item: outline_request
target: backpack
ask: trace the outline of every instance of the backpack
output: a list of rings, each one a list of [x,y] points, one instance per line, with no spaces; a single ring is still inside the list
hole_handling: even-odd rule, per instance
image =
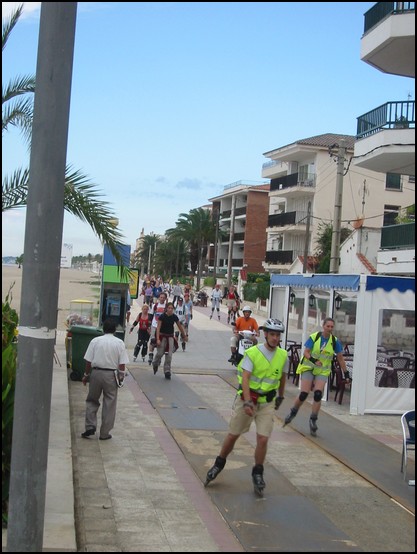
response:
[[[332,337],[332,343],[333,351],[335,351],[336,342],[336,338],[333,334]],[[323,332],[319,331],[316,336],[316,337],[313,342],[313,346],[317,341],[322,335],[322,333]]]

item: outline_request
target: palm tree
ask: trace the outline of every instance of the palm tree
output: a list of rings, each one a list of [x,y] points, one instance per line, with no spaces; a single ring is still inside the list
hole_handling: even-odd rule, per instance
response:
[[[200,286],[202,267],[202,260],[207,254],[208,246],[210,242],[214,242],[215,238],[215,224],[212,218],[210,210],[202,208],[197,208],[192,210],[187,214],[181,213],[176,223],[176,227],[166,231],[167,236],[181,238],[188,243],[190,252],[190,259],[191,269],[193,273],[197,272],[197,290]]]
[[[89,180],[81,171],[73,169],[67,165],[65,178],[64,203],[64,209],[89,224],[93,231],[103,243],[106,243],[116,260],[123,276],[127,270],[124,264],[119,249],[123,236],[114,223],[117,218],[111,210],[108,202],[101,199],[102,195],[96,185]],[[17,127],[22,133],[25,139],[30,143],[33,118],[33,94],[35,90],[35,76],[18,77],[7,84],[2,91],[2,133],[6,131],[12,126]],[[2,212],[10,209],[27,206],[29,170],[20,168],[2,180]],[[22,13],[24,4],[20,4],[2,26],[2,50],[4,50],[11,33]]]
[[[146,269],[143,273],[151,274],[153,270],[154,261],[155,253],[158,249],[161,241],[160,236],[152,234],[144,235],[141,241],[140,248],[136,256],[136,264],[141,267]]]

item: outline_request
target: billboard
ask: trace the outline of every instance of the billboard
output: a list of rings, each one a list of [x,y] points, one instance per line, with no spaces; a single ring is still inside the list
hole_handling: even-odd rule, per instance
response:
[[[60,267],[63,268],[71,268],[72,264],[72,258],[73,244],[63,243],[61,253],[61,260]]]

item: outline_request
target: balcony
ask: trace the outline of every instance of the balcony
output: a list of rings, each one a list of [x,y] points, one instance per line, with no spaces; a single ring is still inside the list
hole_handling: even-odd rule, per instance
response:
[[[366,169],[383,173],[393,173],[405,175],[415,175],[415,101],[398,101],[396,102],[388,102],[357,118],[357,131],[354,158],[355,165]]]
[[[385,73],[402,76],[415,78],[415,2],[378,2],[364,14],[364,33],[361,40],[361,60]]]
[[[231,210],[225,210],[220,214],[220,218],[223,219],[229,219],[231,216]],[[240,208],[236,208],[235,211],[235,216],[244,215],[246,214],[246,207],[242,207]]]
[[[409,223],[386,226],[381,229],[381,245],[377,255],[377,273],[385,274],[411,276],[415,276],[415,221]]]
[[[307,220],[307,212],[301,211],[293,211],[291,212],[286,212],[279,214],[273,214],[268,216],[268,228],[282,227],[280,230],[285,231],[285,228],[290,226],[292,232],[300,232],[305,233]]]
[[[297,172],[292,174],[272,179],[270,187],[270,196],[274,195],[278,192],[280,196],[293,197],[300,197],[308,195],[315,195],[316,175],[312,174],[301,175]]]
[[[293,250],[284,250],[276,251],[267,251],[266,253],[265,262],[270,264],[277,265],[291,265],[294,259],[294,254]]]
[[[382,227],[381,232],[381,250],[388,249],[394,249],[415,248],[415,222],[411,222],[409,223],[399,224]]]

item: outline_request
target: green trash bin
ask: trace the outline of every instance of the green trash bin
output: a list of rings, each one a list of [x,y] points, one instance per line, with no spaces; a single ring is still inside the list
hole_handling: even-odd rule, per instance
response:
[[[71,370],[70,379],[74,381],[81,381],[85,370],[85,363],[84,356],[90,343],[93,338],[103,335],[102,329],[93,326],[83,325],[72,325],[69,330],[71,337],[70,346],[71,344],[70,364]]]

